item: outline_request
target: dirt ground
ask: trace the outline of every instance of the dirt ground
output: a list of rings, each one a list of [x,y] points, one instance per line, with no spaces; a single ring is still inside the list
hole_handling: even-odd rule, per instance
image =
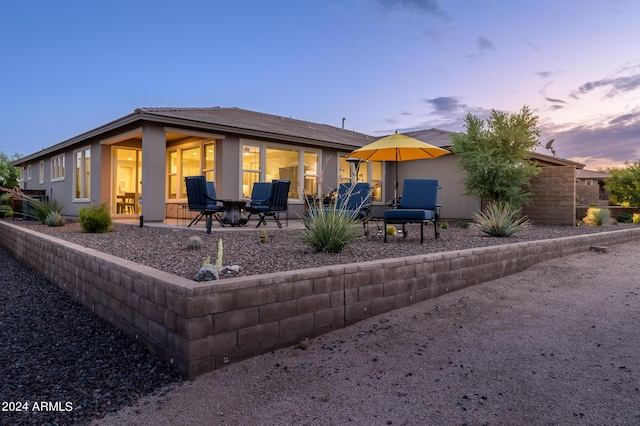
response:
[[[169,389],[93,424],[98,425],[345,425],[640,425],[640,270],[638,260],[640,241],[611,247],[607,253],[588,252],[539,264],[520,274],[485,283],[360,322],[356,325],[310,340],[306,349],[299,346],[280,350],[241,362]]]

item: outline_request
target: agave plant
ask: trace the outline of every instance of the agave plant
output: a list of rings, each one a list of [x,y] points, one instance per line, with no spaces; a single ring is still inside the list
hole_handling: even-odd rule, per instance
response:
[[[529,227],[530,223],[526,217],[522,217],[520,210],[512,207],[509,203],[503,202],[491,202],[484,210],[474,214],[475,227],[487,235],[498,237],[508,237],[517,233]]]
[[[63,226],[65,223],[65,218],[59,212],[55,211],[51,211],[45,218],[43,223],[51,227],[56,227]]]

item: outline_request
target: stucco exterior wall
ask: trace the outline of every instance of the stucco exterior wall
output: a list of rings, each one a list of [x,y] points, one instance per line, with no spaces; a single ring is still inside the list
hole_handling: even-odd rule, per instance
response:
[[[443,205],[441,215],[443,219],[471,219],[474,212],[480,209],[480,198],[465,195],[465,189],[463,181],[466,172],[458,171],[458,157],[452,154],[433,159],[408,161],[399,163],[398,175],[399,185],[398,193],[402,193],[402,186],[405,178],[414,178],[435,179],[439,180],[440,190],[438,194],[438,202]],[[393,183],[395,179],[395,164],[391,163],[387,173],[387,199],[393,198]]]

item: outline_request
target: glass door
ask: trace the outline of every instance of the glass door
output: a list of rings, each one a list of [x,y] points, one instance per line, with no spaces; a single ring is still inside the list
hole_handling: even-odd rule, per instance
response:
[[[140,211],[141,184],[142,174],[142,151],[138,149],[126,148],[114,148],[114,179],[112,187],[112,213],[119,215],[139,215]]]

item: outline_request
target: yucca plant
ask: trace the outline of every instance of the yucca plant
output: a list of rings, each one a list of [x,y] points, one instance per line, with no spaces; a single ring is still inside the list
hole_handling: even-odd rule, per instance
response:
[[[605,226],[610,224],[610,212],[608,209],[592,208],[588,208],[585,217],[583,218],[583,222],[590,225],[597,226]]]
[[[520,210],[512,207],[509,203],[503,202],[491,202],[484,210],[474,214],[475,223],[472,225],[489,236],[502,237],[508,237],[517,233],[529,227],[530,223],[527,218],[520,215]]]
[[[320,201],[311,201],[308,207],[306,215],[303,219],[305,227],[301,237],[303,242],[311,246],[314,250],[322,252],[335,253],[341,252],[349,245],[361,237],[361,229],[359,223],[352,213],[338,207],[336,202],[332,201],[326,208]]]
[[[47,224],[47,219],[51,213],[58,213],[60,216],[66,207],[66,203],[50,198],[39,199],[26,195],[22,195],[23,203],[26,203],[28,207],[27,212],[23,215],[25,216],[33,218],[43,224]]]

